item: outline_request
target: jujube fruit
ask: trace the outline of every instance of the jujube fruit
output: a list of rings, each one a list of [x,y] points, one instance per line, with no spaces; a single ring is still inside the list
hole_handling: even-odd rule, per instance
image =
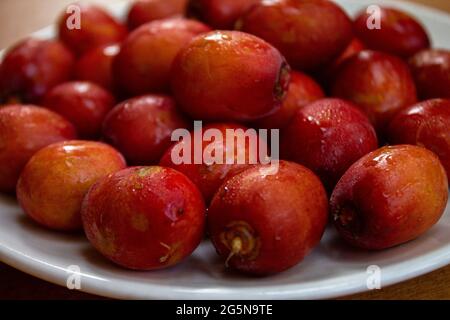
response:
[[[59,37],[76,55],[81,55],[98,46],[120,42],[126,37],[127,33],[126,27],[113,17],[106,11],[102,7],[77,3],[71,6],[77,10],[67,10],[71,8],[69,6],[60,17],[58,23],[58,29]]]
[[[416,84],[419,96],[421,99],[444,98],[450,98],[450,50],[434,50],[425,50],[418,53],[412,57],[409,61],[410,68]]]
[[[146,95],[127,100],[114,107],[107,116],[103,125],[103,136],[106,141],[120,150],[130,163],[134,165],[150,165],[158,162],[163,154],[171,144],[171,136],[173,131],[180,128],[187,128],[188,124],[184,118],[178,111],[172,98],[161,95]]]
[[[11,105],[0,108],[0,192],[14,192],[16,188],[16,183],[23,168],[34,153],[46,146],[56,142],[67,140],[71,140],[76,138],[76,131],[72,124],[61,116],[49,110],[37,106],[25,105]]]
[[[0,66],[0,103],[30,103],[39,104],[43,96],[51,89],[55,86],[71,79],[75,60],[72,54],[61,42],[54,40],[43,40],[30,38],[20,42],[7,51]]]
[[[430,47],[430,40],[423,26],[414,18],[401,10],[385,7],[380,7],[379,14],[379,26],[372,26],[369,29],[371,18],[371,14],[365,11],[359,14],[355,20],[354,25],[355,34],[369,49],[381,51],[402,57],[407,58],[422,50]]]
[[[180,50],[196,35],[210,31],[209,27],[197,21],[178,18],[180,19],[167,19],[154,21],[143,25],[132,32],[122,44],[120,52],[115,59],[113,63],[114,76],[119,86],[127,95],[137,95],[149,93],[161,93],[168,92],[170,87],[170,78],[173,61]]]
[[[97,250],[107,258],[120,266],[137,270],[153,270],[170,267],[180,262],[191,254],[200,243],[204,236],[205,214],[205,207],[200,193],[193,183],[184,175],[172,169],[159,167],[134,167],[120,171],[101,180],[93,186],[84,200],[82,214],[83,226],[88,239]]]
[[[208,230],[212,241],[218,253],[230,268],[249,274],[262,275],[268,275],[284,271],[298,264],[319,242],[327,224],[328,212],[328,204],[326,192],[319,179],[309,170],[298,164],[280,161],[278,169],[269,165],[253,167],[235,176],[224,183],[216,194],[208,210]]]
[[[300,70],[315,70],[321,65],[331,62],[344,50],[353,38],[352,22],[345,12],[335,3],[327,0],[276,0],[274,1],[262,1],[251,7],[237,23],[238,29],[255,35],[267,41],[279,49],[293,68]]]
[[[72,231],[81,229],[81,205],[84,197],[89,189],[97,180],[126,167],[124,159],[120,153],[108,145],[99,142],[77,141],[67,141],[50,145],[37,152],[29,161],[22,172],[17,185],[17,196],[19,203],[27,215],[39,224],[51,229],[63,231]]]
[[[67,82],[53,88],[46,96],[43,102],[43,105],[68,119],[75,127],[80,138],[91,139],[95,139],[99,138],[101,134],[102,124],[104,119],[108,113],[115,105],[115,98],[107,91],[101,87],[93,83],[87,82]]]
[[[212,198],[223,182],[251,166],[251,157],[254,161],[253,165],[258,163],[260,158],[258,153],[261,145],[267,143],[259,138],[255,130],[247,133],[248,128],[241,125],[230,123],[207,124],[203,129],[203,133],[210,129],[217,130],[221,133],[223,140],[218,140],[208,141],[202,140],[202,146],[199,148],[200,154],[196,155],[202,160],[199,164],[194,163],[196,150],[192,144],[192,141],[181,141],[167,150],[160,162],[160,166],[170,167],[178,171],[183,173],[195,183],[202,193],[208,205]],[[190,146],[190,162],[178,164],[173,161],[173,156],[179,156],[179,154],[173,154],[174,150],[181,149],[183,144],[188,148]],[[214,148],[214,156],[221,154],[223,155],[219,163],[207,163],[203,156],[208,148]],[[252,136],[257,145],[251,146],[249,140]],[[241,152],[245,163],[238,163],[239,157]],[[227,130],[233,130],[232,138],[227,134]],[[234,148],[226,148],[233,142]],[[226,163],[232,159],[233,163]],[[193,132],[190,137],[194,136]]]
[[[181,50],[174,62],[172,73],[172,89],[175,97],[183,111],[195,119],[214,121],[252,121],[271,114],[279,109],[287,91],[290,77],[290,69],[285,60],[279,51],[263,40],[245,33],[234,31],[215,31],[195,37],[189,44]]]
[[[450,178],[450,99],[434,99],[421,102],[411,106],[399,112],[391,122],[389,128],[389,133],[388,138],[389,142],[396,144],[409,144],[422,146],[434,152],[440,159],[447,173]]]
[[[341,66],[334,79],[334,83],[332,87],[332,94],[337,97],[351,101],[365,112],[376,128],[378,133],[382,136],[389,122],[398,111],[409,106],[417,101],[416,88],[412,77],[407,65],[399,58],[385,53],[367,50],[358,53],[345,61]]]
[[[345,174],[337,185],[331,197],[330,208],[334,223],[340,235],[347,243],[360,248],[372,250],[384,249],[405,243],[418,237],[427,231],[438,222],[443,213],[447,203],[448,193],[448,184],[445,171],[436,155],[424,148],[408,145],[381,148],[367,155],[355,163]]]
[[[328,190],[332,190],[340,178],[353,163],[368,153],[378,148],[378,143],[375,131],[367,117],[353,104],[340,99],[321,99],[297,111],[289,125],[282,131],[281,146],[281,155],[283,159],[294,161],[307,167],[319,176]]]

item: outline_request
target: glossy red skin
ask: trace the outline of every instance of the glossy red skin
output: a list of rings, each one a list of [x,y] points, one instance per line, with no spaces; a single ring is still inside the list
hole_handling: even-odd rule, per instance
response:
[[[39,224],[50,229],[65,231],[71,231],[80,230],[82,226],[81,219],[81,202],[91,186],[100,179],[126,167],[124,159],[120,153],[108,145],[98,142],[73,140],[50,145],[37,152],[26,165],[19,179],[17,186],[17,196],[19,203],[27,215]]]
[[[281,161],[278,173],[274,172],[269,166],[258,166],[247,170],[237,175],[225,182],[215,196],[208,210],[208,230],[212,241],[218,253],[224,260],[228,258],[228,267],[248,274],[259,275],[268,275],[278,273],[288,269],[299,263],[319,242],[327,224],[328,210],[327,195],[319,179],[310,171],[304,167],[297,164]],[[231,252],[227,235],[244,239],[243,253],[234,255],[229,258]],[[253,250],[247,248],[249,243],[254,243]],[[245,235],[251,235],[250,239]]]
[[[173,65],[172,76],[172,90],[182,110],[195,119],[214,121],[253,121],[276,112],[280,107],[288,88],[290,77],[290,69],[279,51],[266,42],[251,35],[235,31],[215,31],[197,37],[179,53]]]
[[[422,146],[434,152],[440,159],[447,173],[450,178],[450,99],[434,99],[421,102],[403,110],[392,120],[389,129],[389,141],[394,144],[409,144]]]
[[[177,18],[154,21],[144,25],[132,32],[122,45],[121,50],[114,62],[114,76],[121,89],[130,95],[138,95],[153,92],[168,92],[170,87],[170,74],[172,65],[176,56],[183,47],[196,35],[210,31],[209,27],[199,22],[192,20]]]
[[[171,134],[176,129],[189,127],[187,121],[178,113],[175,103],[171,97],[160,95],[146,95],[124,101],[112,109],[107,116],[103,125],[103,135],[105,140],[120,150],[131,164],[138,165],[150,165],[158,162],[163,154],[171,144]]]
[[[279,49],[286,58],[292,68],[300,70],[314,70],[338,57],[341,52],[346,48],[353,38],[352,22],[345,12],[336,4],[327,0],[276,0],[262,2],[252,7],[237,23],[238,29],[255,35],[267,41]]]
[[[345,174],[336,187],[331,198],[330,206],[335,225],[342,238],[352,246],[370,250],[381,250],[405,243],[416,238],[424,233],[437,223],[443,213],[447,203],[448,193],[448,184],[445,171],[436,155],[426,149],[408,145],[381,148],[367,155],[354,164]]]
[[[417,101],[417,97],[415,85],[407,65],[401,60],[394,56],[379,52],[366,50],[361,52],[346,60],[341,66],[334,80],[332,91],[333,96],[345,99],[353,102],[363,110],[368,116],[380,136],[384,135],[386,127],[394,115],[400,110],[411,105]]]
[[[80,138],[87,139],[96,139],[100,137],[102,128],[102,124],[104,119],[108,113],[115,105],[115,98],[107,91],[98,85],[88,82],[67,82],[53,88],[46,96],[43,103],[44,106],[68,119],[75,127]]]
[[[164,19],[177,16],[182,16],[185,12],[187,0],[140,0],[134,2],[129,11],[128,16],[128,26],[130,30],[136,29],[138,27],[144,24],[155,20]]]
[[[384,52],[406,58],[410,57],[419,51],[430,47],[430,40],[423,26],[414,18],[402,11],[392,8],[380,7],[381,19],[381,29],[368,29],[367,22],[371,15],[365,11],[360,13],[355,20],[353,25],[356,36],[363,41],[366,46],[370,49]]]
[[[184,144],[186,147],[188,142],[182,141],[167,150],[160,162],[161,166],[173,168],[189,177],[199,189],[202,193],[207,204],[209,204],[212,198],[223,182],[254,165],[249,162],[250,156],[259,159],[258,152],[259,148],[251,149],[249,143],[242,140],[246,137],[245,131],[249,129],[239,124],[229,123],[219,123],[217,124],[211,124],[203,127],[203,133],[207,130],[212,129],[216,129],[220,131],[224,138],[221,144],[210,142],[203,142],[200,157],[204,154],[206,148],[214,146],[216,153],[219,147],[223,150],[223,164],[215,164],[209,165],[205,163],[199,164],[194,164],[193,161],[195,152],[193,147],[191,148],[192,152],[191,157],[191,163],[175,164],[172,160],[172,152],[174,148],[181,148]],[[226,147],[227,142],[226,137],[226,129],[235,130],[244,130],[242,131],[236,131],[235,135],[234,150],[228,150]],[[246,164],[237,164],[238,152],[244,152],[246,159]],[[226,164],[226,159],[230,158],[235,159],[234,164]],[[266,143],[259,139],[255,130],[254,135],[259,143]],[[190,137],[194,137],[194,132],[192,132]]]
[[[290,75],[291,79],[286,97],[280,109],[272,115],[266,117],[256,122],[255,125],[260,128],[273,129],[277,128],[281,129],[286,127],[292,119],[298,110],[315,101],[325,97],[325,94],[319,84],[311,77],[301,72],[292,71]]]
[[[363,156],[378,148],[377,136],[373,127],[366,116],[353,104],[339,99],[322,99],[303,108],[298,111],[289,125],[282,133],[281,144],[281,158],[294,161],[307,167],[317,174],[330,192],[337,182],[351,165]]]
[[[205,207],[200,193],[193,183],[184,175],[172,169],[159,167],[133,167],[118,172],[98,182],[89,192],[84,201],[82,213],[83,224],[86,235],[94,247],[107,258],[123,267],[136,270],[153,270],[167,268],[180,262],[191,254],[200,243],[204,235],[205,215]]]
[[[236,21],[251,8],[251,6],[259,2],[259,0],[238,0],[240,1],[232,0],[190,0],[188,6],[188,14],[203,21],[215,29],[224,30],[233,30],[235,26]]]
[[[17,181],[23,168],[34,153],[48,145],[57,142],[76,138],[75,128],[67,120],[55,113],[46,109],[35,106],[27,105],[8,105],[0,108],[0,192],[14,193]]]
[[[67,21],[71,18],[73,13],[66,13],[65,10],[59,19],[58,25],[59,38],[75,53],[79,56],[94,48],[99,46],[121,42],[127,35],[127,28],[114,18],[102,8],[94,5],[81,4],[77,3],[76,5],[80,7],[81,23],[81,28],[70,30],[67,25]]]
[[[411,58],[409,62],[410,68],[414,77],[419,95],[421,99],[442,98],[450,98],[450,50],[425,50],[418,53]]]
[[[358,39],[354,38],[344,51],[343,51],[339,57],[328,64],[323,66],[320,71],[316,73],[316,77],[326,86],[328,91],[330,85],[332,84],[335,77],[341,65],[348,59],[362,51],[367,49],[363,43]]]
[[[331,66],[331,68],[338,68],[344,61],[358,53],[367,49],[365,45],[357,38],[353,38],[353,39],[347,47],[341,54],[338,58],[334,60]]]
[[[83,55],[77,62],[75,68],[75,77],[77,80],[93,82],[112,92],[114,92],[116,88],[112,70],[113,61],[119,52],[120,50],[120,45],[116,44],[107,45],[94,48]]]
[[[29,38],[17,44],[7,52],[0,67],[0,103],[21,103],[40,103],[43,96],[52,88],[56,85],[69,80],[72,76],[73,68],[75,62],[72,54],[60,41],[46,40],[41,40]]]

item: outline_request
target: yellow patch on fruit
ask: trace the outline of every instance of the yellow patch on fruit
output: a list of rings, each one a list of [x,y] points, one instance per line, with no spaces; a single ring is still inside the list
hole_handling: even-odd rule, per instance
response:
[[[132,227],[138,231],[143,232],[147,231],[149,226],[149,222],[146,216],[142,214],[133,214],[131,218],[131,223]]]
[[[114,233],[109,229],[102,230],[104,231],[98,233],[98,242],[100,247],[100,251],[107,255],[111,256],[115,254],[116,250]]]
[[[144,177],[158,173],[162,171],[163,170],[161,167],[155,166],[151,166],[153,167],[147,167],[141,168],[137,171],[137,175],[140,177]]]

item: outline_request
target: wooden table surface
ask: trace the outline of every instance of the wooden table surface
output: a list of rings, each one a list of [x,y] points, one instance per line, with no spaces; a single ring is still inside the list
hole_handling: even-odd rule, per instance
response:
[[[73,0],[0,0],[0,48],[6,47],[33,31],[51,24],[57,15],[65,5],[73,2]],[[91,295],[69,290],[58,286],[53,285],[27,275],[5,265],[0,262],[0,299],[96,299],[100,298]],[[409,281],[386,288],[352,296],[344,299],[450,299],[450,266]],[[408,0],[412,2],[422,3],[450,12],[450,0]],[[119,2],[128,0],[93,0],[89,2],[104,3]]]

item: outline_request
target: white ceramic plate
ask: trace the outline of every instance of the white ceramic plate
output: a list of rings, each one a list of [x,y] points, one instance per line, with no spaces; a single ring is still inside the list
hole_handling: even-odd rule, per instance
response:
[[[14,199],[0,196],[0,260],[16,268],[35,276],[54,283],[65,286],[69,275],[68,270],[70,266],[79,266],[81,274],[81,290],[95,294],[114,298],[137,299],[309,299],[337,297],[368,290],[367,282],[372,275],[368,270],[368,266],[375,265],[380,268],[381,285],[385,286],[400,282],[426,273],[444,266],[450,263],[450,206],[447,207],[446,214],[436,226],[421,238],[404,245],[382,252],[370,253],[349,248],[341,243],[332,229],[328,230],[319,247],[298,266],[284,273],[266,278],[248,278],[227,272],[208,242],[203,243],[190,258],[180,265],[169,270],[157,272],[135,272],[124,270],[111,264],[96,253],[84,237],[50,232],[40,228],[31,222],[19,208]],[[351,15],[363,7],[375,3],[386,4],[401,8],[420,18],[431,34],[436,47],[450,48],[450,16],[435,10],[398,1],[354,0],[339,0]],[[118,16],[124,16],[126,2],[109,8]],[[50,37],[54,35],[52,27],[39,31],[37,36]]]

